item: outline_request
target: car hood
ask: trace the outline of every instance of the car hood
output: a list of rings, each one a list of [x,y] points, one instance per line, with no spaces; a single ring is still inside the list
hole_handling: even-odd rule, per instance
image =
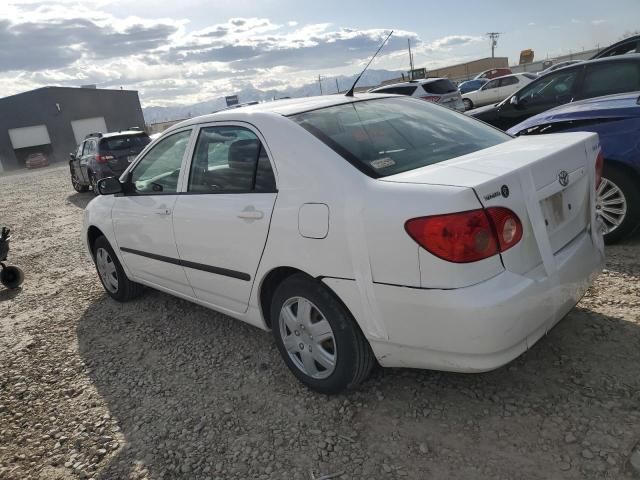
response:
[[[602,119],[640,117],[640,92],[635,92],[632,94],[624,94],[593,98],[560,106],[531,117],[516,125],[509,129],[507,133],[514,135],[521,131],[541,124],[577,120]]]

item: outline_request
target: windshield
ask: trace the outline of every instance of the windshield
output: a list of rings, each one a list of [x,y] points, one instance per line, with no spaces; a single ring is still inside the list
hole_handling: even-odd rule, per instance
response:
[[[359,169],[371,177],[378,178],[434,164],[496,145],[510,139],[511,137],[478,121],[443,107],[436,106],[423,101],[409,98],[382,98],[339,105],[294,115],[290,118],[319,139]]]

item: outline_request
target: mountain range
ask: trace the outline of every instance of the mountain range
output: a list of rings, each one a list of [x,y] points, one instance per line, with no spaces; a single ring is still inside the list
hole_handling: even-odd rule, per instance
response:
[[[177,106],[154,106],[143,108],[144,119],[147,124],[187,118],[211,113],[226,107],[224,96],[191,105]],[[298,87],[281,90],[260,90],[250,85],[230,94],[237,95],[240,103],[255,101],[269,101],[275,98],[290,97],[295,98],[319,95],[320,91],[318,82],[313,82]],[[358,87],[369,86],[377,86],[383,81],[400,77],[403,72],[386,70],[367,70],[358,83]],[[323,94],[331,94],[336,93],[336,79],[341,91],[348,89],[356,79],[357,75],[347,76],[342,75],[335,77],[322,77]]]

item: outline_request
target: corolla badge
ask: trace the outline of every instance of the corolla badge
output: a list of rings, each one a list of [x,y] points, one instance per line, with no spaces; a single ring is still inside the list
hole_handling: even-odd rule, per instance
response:
[[[563,170],[558,173],[558,180],[561,186],[566,187],[569,183],[569,175],[567,171]]]

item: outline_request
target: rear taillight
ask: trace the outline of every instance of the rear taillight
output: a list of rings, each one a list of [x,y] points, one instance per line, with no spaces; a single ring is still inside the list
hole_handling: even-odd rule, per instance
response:
[[[110,160],[113,160],[115,157],[111,155],[96,155],[95,159],[97,163],[101,164],[105,164],[106,163]]]
[[[602,150],[600,150],[597,156],[595,168],[596,172],[595,178],[596,182],[596,187],[597,189],[600,185],[602,179],[602,175],[604,163],[604,156],[602,152]]]
[[[440,101],[441,97],[439,96],[424,96],[419,98],[421,98],[421,99],[435,103],[437,103]]]
[[[421,217],[408,220],[405,224],[405,229],[414,241],[434,255],[445,260],[456,263],[466,263],[478,261],[490,257],[508,249],[517,244],[522,237],[522,225],[516,214],[507,208],[499,207],[492,207],[487,209],[480,209],[450,214]]]

